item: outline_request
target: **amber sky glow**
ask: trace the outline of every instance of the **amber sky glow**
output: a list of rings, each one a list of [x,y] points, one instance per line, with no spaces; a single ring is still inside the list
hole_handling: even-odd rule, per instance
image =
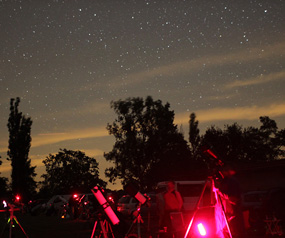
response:
[[[204,0],[167,0],[163,1],[133,0],[84,0],[80,1],[48,0],[1,0],[0,6],[0,153],[3,163],[0,167],[1,176],[10,177],[11,167],[7,160],[9,103],[11,98],[21,97],[19,110],[32,119],[32,146],[30,152],[31,163],[37,166],[37,181],[45,170],[42,161],[49,154],[56,154],[60,148],[84,151],[88,155],[96,158],[99,163],[100,174],[104,179],[104,170],[109,166],[102,154],[111,150],[115,139],[106,130],[107,123],[112,123],[116,116],[109,102],[130,97],[145,97],[149,95],[155,100],[160,99],[164,104],[168,101],[175,114],[175,121],[188,139],[188,123],[190,113],[195,112],[200,123],[200,127],[202,134],[211,124],[222,128],[226,124],[237,123],[245,127],[250,126],[260,127],[259,116],[268,116],[276,121],[280,129],[285,127],[285,72],[284,68],[285,40],[284,16],[285,4],[283,0],[210,1]],[[120,184],[108,186],[119,189]]]

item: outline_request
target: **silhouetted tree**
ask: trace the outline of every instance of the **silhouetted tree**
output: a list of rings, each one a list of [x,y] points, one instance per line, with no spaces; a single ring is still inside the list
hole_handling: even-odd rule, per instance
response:
[[[64,194],[69,194],[74,192],[81,193],[86,193],[90,192],[90,189],[97,185],[105,188],[106,184],[107,183],[99,178],[99,174],[98,163],[95,158],[90,157],[85,155],[85,153],[81,151],[76,151],[64,149],[60,149],[60,151],[55,155],[49,155],[43,162],[46,168],[46,173],[41,176],[44,180],[41,184],[41,192],[47,195]]]
[[[219,156],[222,160],[227,161],[243,162],[248,161],[270,161],[284,157],[284,151],[281,146],[284,146],[284,130],[278,131],[278,129],[275,121],[270,119],[269,117],[260,117],[260,121],[262,124],[260,128],[250,127],[244,129],[236,123],[232,125],[226,125],[224,130],[213,126],[206,131],[205,135],[202,136],[202,144],[207,145],[213,149]]]
[[[13,99],[13,97],[10,101],[10,113],[8,123],[7,125],[9,130],[9,143],[7,155],[9,156],[8,160],[11,161],[12,171],[11,175],[12,181],[12,190],[13,194],[21,194],[25,202],[33,195],[35,191],[36,185],[34,178],[36,176],[35,169],[36,167],[31,166],[31,161],[29,158],[29,152],[31,144],[31,129],[32,121],[30,117],[25,117],[22,113],[18,111],[18,107],[20,102],[20,98]]]
[[[191,113],[189,123],[189,136],[190,150],[192,154],[193,157],[196,158],[198,156],[201,139],[200,136],[200,131],[198,127],[199,123],[196,119],[196,117],[195,113]]]
[[[8,179],[4,177],[0,177],[0,198],[2,198],[7,195],[7,189],[8,189],[7,185]],[[0,158],[0,167],[2,164],[1,155]],[[0,174],[1,176],[1,171]]]
[[[106,176],[110,178],[110,182],[114,182],[117,178],[122,179],[123,185],[129,182],[135,182],[143,189],[151,188],[159,180],[171,179],[189,175],[189,171],[191,168],[191,159],[190,152],[182,134],[178,132],[177,125],[174,125],[174,112],[170,110],[170,103],[163,105],[160,100],[155,101],[149,96],[144,100],[141,98],[129,98],[125,101],[119,100],[120,101],[111,102],[111,106],[117,115],[117,119],[112,124],[108,124],[107,129],[111,135],[114,135],[115,141],[112,151],[104,154],[106,160],[114,163],[114,166],[109,168],[105,171]]]

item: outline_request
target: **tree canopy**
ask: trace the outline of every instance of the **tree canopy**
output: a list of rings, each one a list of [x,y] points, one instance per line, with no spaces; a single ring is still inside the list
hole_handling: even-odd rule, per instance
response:
[[[10,113],[7,126],[9,131],[9,143],[7,155],[9,156],[8,160],[11,161],[12,171],[11,175],[12,181],[12,191],[14,194],[21,194],[24,201],[30,198],[35,191],[36,185],[34,178],[36,176],[35,169],[36,167],[31,166],[31,159],[29,159],[29,153],[31,145],[31,129],[32,121],[30,117],[27,117],[17,110],[20,102],[20,98],[16,98],[16,100],[12,98],[10,101]]]
[[[192,148],[200,148],[200,152],[197,153],[201,158],[201,148],[205,147],[212,149],[223,161],[241,163],[251,161],[272,161],[272,160],[284,158],[284,151],[282,148],[284,145],[284,129],[279,131],[275,121],[266,116],[260,118],[261,126],[258,128],[252,127],[244,128],[236,123],[229,125],[225,125],[223,130],[217,127],[212,126],[206,130],[205,134],[200,137],[197,133],[198,120],[195,124],[195,113],[192,118],[192,123],[190,120],[190,143]]]
[[[4,197],[6,195],[7,191],[7,185],[8,179],[4,177],[0,177],[0,197]],[[0,167],[2,164],[1,155],[0,158]],[[1,176],[1,171],[0,174]]]
[[[125,100],[113,101],[111,105],[117,115],[117,117],[113,123],[107,125],[107,129],[111,135],[114,135],[115,141],[112,151],[104,154],[106,160],[114,163],[114,166],[107,169],[105,173],[112,183],[118,178],[123,180],[123,185],[129,182],[135,182],[143,189],[150,188],[155,185],[157,181],[168,179],[172,179],[180,177],[189,173],[185,170],[185,166],[191,166],[191,160],[189,148],[182,134],[178,132],[177,125],[174,125],[174,111],[170,110],[170,103],[163,105],[160,100],[154,101],[150,96],[145,99],[141,98],[129,98]]]
[[[83,193],[90,192],[90,189],[97,185],[105,188],[106,184],[107,183],[99,178],[99,174],[98,163],[95,158],[90,157],[85,155],[85,153],[81,151],[76,151],[64,149],[60,149],[60,151],[55,155],[49,155],[43,162],[46,168],[46,173],[41,176],[45,179],[41,184],[41,192],[49,195],[62,194],[69,194],[75,192],[79,193]]]

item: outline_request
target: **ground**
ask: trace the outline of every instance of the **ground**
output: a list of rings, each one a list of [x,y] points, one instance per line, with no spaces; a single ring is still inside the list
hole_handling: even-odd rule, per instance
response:
[[[29,238],[86,238],[91,237],[95,222],[95,219],[85,220],[75,220],[61,219],[56,216],[48,216],[44,215],[32,216],[29,214],[14,213],[21,226],[23,227]],[[0,237],[3,238],[9,237],[9,227],[7,224],[7,218],[5,217],[5,213],[0,213],[0,230],[1,232]],[[124,236],[130,227],[131,221],[130,219],[128,223],[121,223],[120,227],[112,228],[116,238],[124,237]],[[19,225],[15,224],[15,227],[12,231],[12,237],[19,238],[26,237],[19,227]],[[143,238],[146,237],[146,233],[147,221],[141,228]],[[250,234],[250,237],[259,238],[263,238],[266,236],[259,236]],[[156,237],[155,229],[152,229],[152,237]],[[96,231],[96,236],[98,231],[100,231],[100,227],[98,224]],[[137,228],[135,225],[134,228],[133,233],[137,233]],[[151,225],[156,221],[151,221],[150,223]]]

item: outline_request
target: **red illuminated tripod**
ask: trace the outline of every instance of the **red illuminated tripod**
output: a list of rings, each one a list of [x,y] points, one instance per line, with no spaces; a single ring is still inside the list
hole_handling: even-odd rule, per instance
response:
[[[214,234],[219,234],[219,237],[228,238],[232,238],[232,237],[225,211],[221,196],[219,190],[215,186],[213,177],[208,177],[203,188],[202,192],[196,205],[193,215],[185,233],[184,238],[191,237],[196,237],[195,234],[200,234],[201,236],[210,237],[214,236]],[[203,223],[206,219],[213,225],[211,229],[207,229]],[[209,202],[204,201],[207,199],[207,195],[208,195]],[[211,236],[206,236],[209,232],[211,233]]]
[[[225,210],[222,198],[221,193],[218,188],[216,188],[213,176],[209,176],[206,180],[202,191],[193,214],[190,222],[185,233],[184,238],[191,237],[198,237],[202,236],[207,237],[213,237],[232,238],[232,236]],[[217,158],[217,157],[211,150],[207,149],[203,152],[212,158],[215,162],[217,166],[223,166],[223,162]],[[208,222],[207,226],[205,226],[205,220]]]
[[[93,238],[95,235],[96,230],[98,227],[100,232],[99,236],[100,238],[102,234],[104,238],[108,238],[110,234],[112,238],[114,238],[114,236],[111,225],[107,220],[102,218],[103,214],[99,213],[98,215],[98,219],[95,222],[92,233],[91,238]],[[97,226],[99,223],[100,227]]]
[[[11,204],[8,204],[10,215],[10,217],[9,217],[7,222],[3,229],[1,234],[1,238],[3,237],[5,229],[9,223],[9,238],[12,238],[12,229],[14,226],[14,220],[18,226],[19,226],[26,237],[28,238],[28,237],[27,233],[26,233],[21,225],[18,221],[15,215],[14,216],[14,211],[18,211],[21,209],[15,209],[15,205]],[[1,210],[1,212],[6,212],[6,210]]]
[[[140,211],[141,207],[141,203],[140,202],[137,208],[137,211],[138,213],[136,217],[133,221],[128,231],[125,236],[127,238],[130,234],[130,233],[133,229],[133,227],[136,223],[137,225],[137,237],[140,238],[141,238],[141,224],[144,223],[144,222],[141,216]]]

